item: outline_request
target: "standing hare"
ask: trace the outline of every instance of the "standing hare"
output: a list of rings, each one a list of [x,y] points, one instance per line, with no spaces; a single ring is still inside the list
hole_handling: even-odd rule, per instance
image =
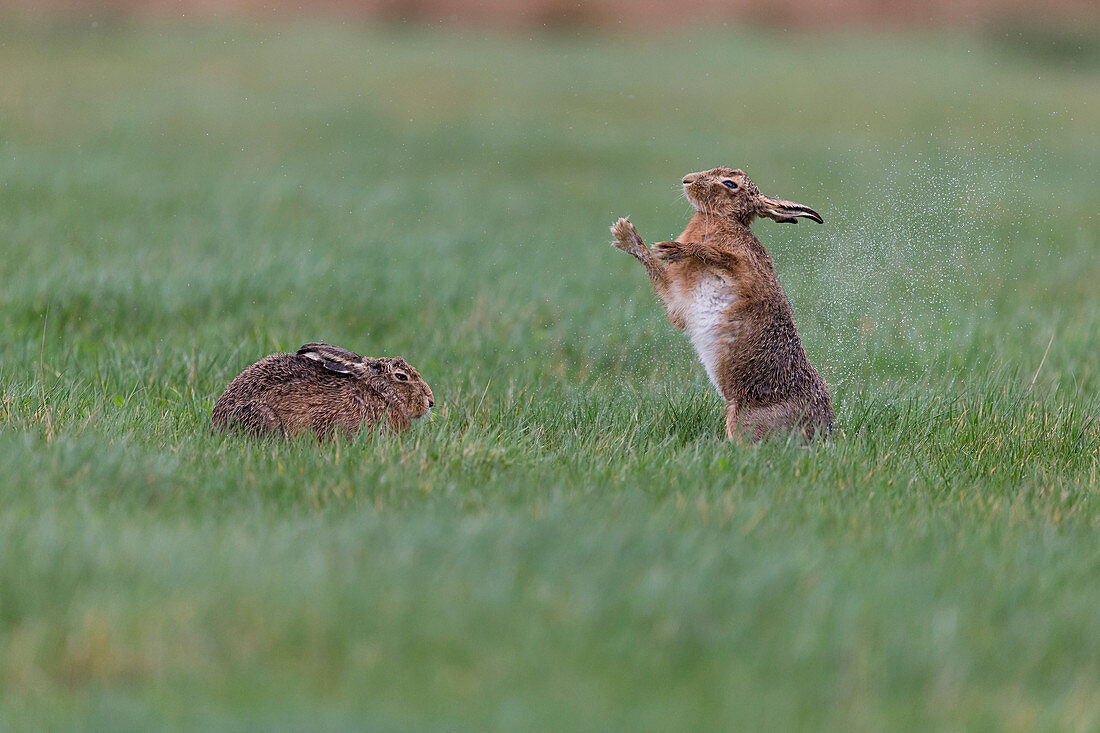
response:
[[[396,432],[408,428],[412,419],[427,415],[434,404],[433,393],[418,372],[402,358],[365,358],[353,352],[329,344],[311,343],[301,347],[296,354],[278,353],[266,357],[248,367],[230,383],[213,408],[211,418],[215,430],[239,429],[257,436],[270,435],[288,436],[311,430],[322,440],[339,431],[348,436],[355,436],[365,423],[374,424],[385,418],[390,429]]]
[[[814,210],[796,203],[763,195],[743,171],[722,167],[687,175],[683,179],[684,190],[695,211],[686,228],[675,241],[656,243],[650,251],[628,219],[621,218],[610,228],[615,237],[614,246],[634,256],[644,265],[674,327],[686,330],[713,384],[726,402],[726,434],[738,443],[746,435],[756,442],[777,433],[800,430],[807,439],[832,431],[835,417],[827,387],[806,356],[770,255],[749,227],[756,216],[766,216],[778,222],[795,222],[803,216],[822,224],[823,220]]]

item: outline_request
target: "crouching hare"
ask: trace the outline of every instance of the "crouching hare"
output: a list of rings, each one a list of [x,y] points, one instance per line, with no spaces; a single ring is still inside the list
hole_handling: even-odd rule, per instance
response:
[[[365,358],[353,352],[329,344],[312,343],[302,346],[295,354],[278,353],[266,357],[248,367],[230,383],[213,408],[211,418],[215,431],[239,430],[258,436],[289,436],[312,430],[322,441],[338,431],[350,437],[356,435],[364,424],[374,425],[384,418],[389,428],[395,432],[407,429],[413,419],[427,415],[434,404],[433,393],[419,373],[402,358]]]
[[[682,180],[685,193],[695,210],[685,230],[673,241],[657,243],[650,250],[629,221],[621,217],[611,228],[615,247],[636,257],[644,266],[673,326],[686,330],[709,377],[726,402],[726,436],[738,442],[746,435],[756,442],[777,433],[799,430],[808,439],[831,432],[835,418],[827,387],[809,361],[801,343],[788,302],[776,274],[773,259],[749,227],[755,218],[765,216],[780,222],[794,223],[803,216],[822,224],[823,220],[814,210],[796,203],[763,195],[743,171],[722,167],[687,175]]]

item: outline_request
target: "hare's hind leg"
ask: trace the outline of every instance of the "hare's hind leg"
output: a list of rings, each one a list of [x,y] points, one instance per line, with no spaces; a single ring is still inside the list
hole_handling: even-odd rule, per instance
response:
[[[733,403],[727,403],[726,436],[732,441],[739,444],[746,438],[754,442],[759,442],[784,433],[797,429],[800,412],[789,402],[751,407],[741,410]]]
[[[262,402],[250,402],[235,407],[229,415],[226,423],[230,429],[240,430],[256,437],[276,435],[282,432],[282,426],[275,411],[268,405]]]
[[[741,444],[742,439],[749,430],[740,420],[740,409],[736,402],[731,401],[726,403],[726,431],[727,439],[737,444]]]

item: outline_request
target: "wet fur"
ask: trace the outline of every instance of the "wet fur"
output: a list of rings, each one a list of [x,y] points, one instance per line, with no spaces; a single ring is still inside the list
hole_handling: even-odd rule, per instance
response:
[[[353,352],[326,344],[307,344],[295,354],[281,353],[270,355],[248,367],[230,383],[213,408],[210,418],[215,431],[237,430],[257,436],[290,436],[312,431],[323,441],[337,433],[353,437],[366,425],[374,425],[384,420],[389,430],[398,431],[406,429],[414,418],[426,415],[434,404],[433,393],[417,371],[401,358],[364,358]],[[398,373],[406,376],[406,381],[398,381]]]
[[[827,387],[806,356],[771,256],[749,228],[755,217],[766,216],[782,222],[795,222],[799,216],[821,221],[819,214],[800,204],[763,195],[741,170],[718,168],[684,177],[684,190],[696,211],[677,240],[646,246],[629,220],[621,219],[612,227],[616,247],[636,257],[644,265],[674,327],[686,330],[711,380],[726,402],[726,432],[729,439],[739,441],[746,436],[756,441],[798,429],[807,439],[832,431],[835,419]],[[736,183],[733,191],[723,181]]]

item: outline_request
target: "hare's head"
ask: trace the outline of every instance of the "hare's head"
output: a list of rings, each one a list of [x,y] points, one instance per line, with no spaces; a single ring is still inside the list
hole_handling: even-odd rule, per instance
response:
[[[428,414],[434,405],[434,397],[431,390],[417,370],[401,357],[389,358],[367,359],[366,375],[362,379],[384,397],[391,409],[396,409],[411,417],[421,417]]]
[[[747,225],[757,216],[766,216],[778,222],[796,223],[798,217],[807,217],[819,223],[823,221],[819,214],[808,207],[789,201],[763,195],[742,170],[719,167],[710,170],[689,174],[682,179],[685,194],[694,207],[702,213],[730,218]]]
[[[311,343],[301,347],[297,354],[318,362],[330,371],[351,376],[366,384],[375,392],[382,396],[389,408],[409,417],[420,417],[429,413],[434,404],[434,395],[417,370],[402,358],[377,358],[363,357],[353,352],[329,344]]]

